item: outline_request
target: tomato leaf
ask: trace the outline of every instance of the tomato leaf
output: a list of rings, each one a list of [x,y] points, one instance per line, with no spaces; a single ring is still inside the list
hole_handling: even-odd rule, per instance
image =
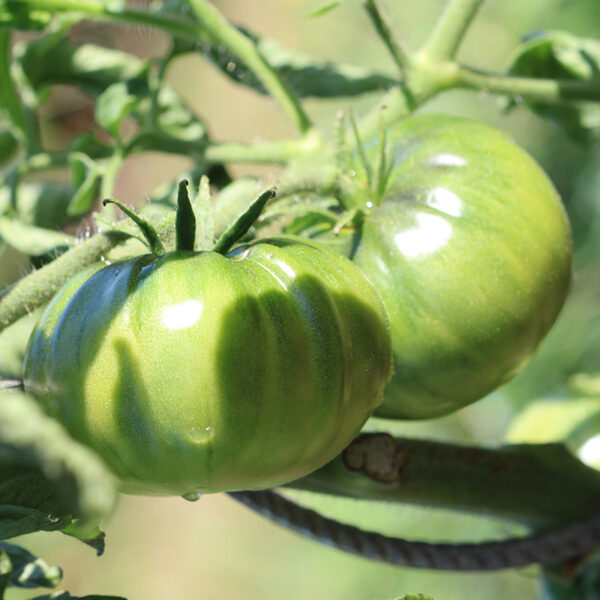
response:
[[[158,107],[159,111],[158,122],[160,129],[175,139],[191,142],[199,142],[206,141],[207,136],[206,129],[193,112],[176,92],[172,89],[168,87],[162,87],[158,97]]]
[[[40,530],[51,531],[67,527],[74,517],[78,517],[82,527],[91,527],[111,511],[115,500],[115,490],[112,476],[97,456],[91,451],[72,440],[58,423],[44,414],[37,404],[25,393],[0,391],[0,540]]]
[[[10,584],[12,577],[12,564],[9,555],[4,551],[0,551],[0,597],[4,598],[4,593],[6,589]]]
[[[62,572],[60,568],[56,566],[50,566],[44,561],[20,546],[6,542],[0,542],[0,552],[5,552],[8,556],[10,560],[12,568],[12,579],[10,585],[23,588],[47,587],[52,588],[58,584],[62,577]]]
[[[74,240],[73,236],[57,231],[37,227],[25,224],[15,219],[11,219],[6,217],[0,217],[0,237],[11,246],[27,255],[36,256],[42,255],[57,248],[74,245]]]
[[[19,142],[13,132],[9,129],[0,128],[0,166],[3,166],[13,159],[19,148]]]
[[[37,30],[45,28],[50,22],[52,18],[52,13],[38,8],[32,8],[23,3],[6,0],[0,4],[0,29]]]
[[[82,216],[91,210],[95,203],[98,186],[102,173],[102,168],[85,154],[80,152],[74,152],[69,155],[69,161],[71,165],[72,181],[73,187],[76,191],[71,200],[67,209],[68,216]]]
[[[95,550],[98,556],[103,554],[105,547],[105,533],[97,527],[91,529],[88,527],[80,527],[79,522],[76,520],[60,531],[64,534],[73,537],[81,541]]]
[[[114,138],[119,138],[121,125],[124,120],[133,110],[140,100],[139,93],[146,84],[145,80],[135,79],[122,82],[114,83],[107,88],[97,99],[95,111],[95,117],[98,124],[111,134]]]
[[[600,40],[575,36],[561,31],[551,31],[537,34],[525,41],[517,50],[510,61],[507,73],[513,75],[560,80],[589,82],[600,87]],[[511,100],[506,107],[510,109],[520,103],[540,116],[555,123],[564,129],[569,136],[580,141],[590,141],[600,137],[600,106],[593,102],[572,102],[565,91],[565,103],[549,104],[537,101],[523,100]]]
[[[23,46],[17,59],[33,87],[39,89],[48,85],[60,83],[76,86],[84,92],[97,96],[114,83],[143,77],[148,68],[148,63],[128,53],[91,44],[76,45],[68,41],[62,33],[56,32],[28,42]]]
[[[256,44],[261,55],[276,69],[299,98],[310,97],[331,97],[352,96],[386,89],[396,83],[394,79],[383,74],[372,72],[362,67],[315,59],[302,53],[288,49],[271,39],[262,37],[246,29],[240,29]],[[240,84],[247,86],[263,94],[265,90],[249,68],[235,56],[231,54],[222,46],[208,43],[202,45],[203,52],[219,67],[223,74]]]
[[[67,209],[73,194],[73,189],[70,184],[58,181],[46,180],[20,183],[14,191],[16,198],[12,197],[13,191],[9,185],[0,187],[0,214],[6,214],[15,211],[19,221],[25,224],[51,229],[59,227],[72,220],[67,214]]]

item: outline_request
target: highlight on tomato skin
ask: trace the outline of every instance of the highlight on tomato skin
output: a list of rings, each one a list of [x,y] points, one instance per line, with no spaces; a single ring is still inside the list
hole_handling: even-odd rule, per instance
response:
[[[390,319],[395,371],[377,415],[404,419],[440,417],[478,400],[512,378],[529,361],[558,316],[571,284],[572,241],[569,222],[556,190],[538,164],[503,133],[476,121],[441,115],[421,115],[402,120],[386,132],[390,172],[383,195],[380,199],[359,180],[366,216],[353,235],[354,244],[349,254],[380,293]],[[367,149],[375,163],[378,144]]]
[[[346,258],[305,239],[279,238],[252,243],[226,257],[215,252],[167,253],[160,257],[144,255],[77,276],[57,294],[31,338],[25,362],[25,386],[51,415],[63,424],[74,438],[96,450],[122,482],[122,491],[135,494],[174,495],[272,487],[300,477],[316,469],[342,451],[381,402],[391,367],[391,346],[388,319],[378,295],[357,267]]]

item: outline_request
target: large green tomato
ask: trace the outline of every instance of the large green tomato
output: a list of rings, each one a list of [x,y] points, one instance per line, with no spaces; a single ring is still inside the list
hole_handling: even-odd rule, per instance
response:
[[[277,238],[246,246],[226,257],[214,252],[172,253],[157,258],[149,254],[108,266],[90,276],[89,271],[68,283],[50,305],[30,341],[25,364],[25,386],[76,439],[96,450],[120,478],[123,492],[146,494],[182,494],[265,488],[291,481],[317,469],[341,451],[353,438],[381,400],[391,369],[390,329],[379,296],[361,273],[347,258],[307,240]]]
[[[571,238],[569,224],[555,188],[535,161],[502,133],[484,124],[445,116],[427,115],[407,119],[386,133],[391,147],[389,180],[380,204],[368,192],[364,196],[365,220],[356,232],[352,258],[380,292],[390,319],[396,374],[385,391],[385,399],[377,415],[401,418],[426,418],[446,414],[478,399],[513,377],[527,362],[555,320],[565,300],[571,281]]]

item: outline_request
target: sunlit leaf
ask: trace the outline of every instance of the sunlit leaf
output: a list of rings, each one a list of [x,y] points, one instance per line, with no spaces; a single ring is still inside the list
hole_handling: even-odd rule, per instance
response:
[[[109,86],[98,98],[96,103],[95,116],[97,123],[116,138],[119,138],[121,125],[124,120],[133,110],[140,101],[140,91],[145,91],[146,82],[143,80],[134,79],[126,81],[115,83]]]
[[[76,190],[68,206],[67,213],[70,216],[81,216],[87,213],[93,208],[96,198],[96,193],[102,173],[101,167],[84,153],[77,152],[69,154],[69,161],[71,165],[72,180],[73,188]]]
[[[30,41],[20,47],[18,59],[31,84],[37,89],[49,85],[60,83],[74,85],[96,97],[114,83],[142,77],[149,67],[147,63],[128,53],[92,44],[76,45],[66,39],[63,34],[55,33]]]
[[[67,215],[67,208],[73,195],[73,189],[70,184],[60,181],[44,180],[19,183],[15,191],[16,196],[13,207],[12,189],[8,186],[0,187],[0,214],[15,213],[21,223],[52,229],[60,227],[73,219]]]
[[[275,68],[298,97],[333,97],[350,96],[387,89],[396,83],[393,78],[358,66],[331,62],[315,59],[302,53],[288,49],[272,39],[264,38],[243,28],[244,33],[256,43],[259,51],[269,64]],[[245,64],[223,47],[206,43],[201,48],[215,63],[225,75],[239,84],[247,86],[261,93],[265,93],[264,89],[252,72]]]
[[[27,588],[44,587],[54,587],[58,584],[62,577],[62,572],[60,568],[55,566],[50,566],[44,561],[20,546],[6,542],[0,542],[0,552],[6,552],[10,559],[13,571],[11,585],[17,587]]]
[[[115,499],[115,491],[113,478],[101,461],[93,452],[72,440],[58,422],[46,416],[35,402],[26,394],[15,391],[0,391],[0,540],[40,530],[50,531],[67,527],[75,517],[80,519],[81,527],[92,527],[112,510]]]
[[[57,231],[37,227],[25,224],[15,219],[11,219],[6,217],[0,217],[0,237],[11,246],[23,253],[34,256],[39,256],[58,248],[74,245],[75,240],[73,236]]]
[[[560,31],[538,33],[526,41],[517,49],[510,62],[507,70],[508,74],[528,77],[552,79],[559,81],[575,81],[586,82],[597,87],[600,96],[600,40],[596,39],[579,37]],[[565,102],[553,104],[530,100],[514,99],[509,103],[508,109],[522,103],[538,115],[559,125],[574,139],[582,141],[597,139],[600,135],[600,103],[590,101],[573,101],[567,89],[563,86]]]
[[[38,8],[32,8],[21,2],[16,2],[9,0],[4,0],[0,5],[0,28],[24,30],[39,30],[45,28],[50,22],[52,18],[52,13]]]

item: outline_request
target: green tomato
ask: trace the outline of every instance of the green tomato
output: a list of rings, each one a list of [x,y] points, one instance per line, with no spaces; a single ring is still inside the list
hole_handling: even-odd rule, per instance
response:
[[[328,462],[350,442],[379,403],[390,374],[391,346],[388,322],[380,298],[361,272],[346,258],[315,243],[290,237],[266,240],[242,247],[226,257],[214,252],[176,252],[157,258],[149,254],[107,266],[94,274],[83,273],[66,285],[48,308],[30,342],[25,363],[25,385],[51,415],[61,422],[74,438],[96,450],[119,477],[124,492],[163,495],[266,488],[299,478]]]
[[[353,261],[360,267],[381,294],[391,322],[395,375],[385,391],[385,399],[377,415],[398,418],[427,418],[447,414],[482,397],[510,379],[526,364],[558,315],[570,287],[572,244],[569,224],[556,190],[536,162],[502,133],[484,124],[446,116],[428,115],[406,119],[386,133],[391,150],[389,179],[380,202],[369,192],[362,195],[366,217],[354,237]]]

